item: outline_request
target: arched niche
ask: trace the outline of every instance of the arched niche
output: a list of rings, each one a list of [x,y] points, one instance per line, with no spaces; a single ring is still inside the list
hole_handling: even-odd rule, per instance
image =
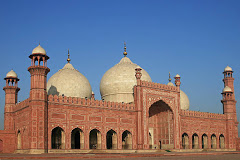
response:
[[[189,149],[189,137],[187,133],[183,133],[185,134],[182,134],[182,148],[185,149]]]
[[[0,153],[4,152],[3,151],[3,142],[0,138]]]
[[[71,149],[83,149],[84,147],[84,134],[82,130],[78,128],[76,128],[72,130],[71,135]]]
[[[52,130],[51,138],[52,146],[51,144],[52,148],[53,149],[65,149],[65,134],[64,130],[60,127],[57,127]]]
[[[215,134],[212,134],[211,137],[211,147],[212,149],[216,149],[217,147],[217,139]]]
[[[202,137],[202,149],[207,149],[208,147],[208,136],[205,134],[203,134]]]
[[[192,149],[198,149],[199,148],[199,144],[198,141],[199,143],[199,138],[197,134],[195,132],[192,136]]]
[[[18,131],[17,136],[17,149],[22,149],[22,138],[21,133],[22,132]]]
[[[106,135],[106,145],[107,149],[117,149],[117,133],[113,130],[112,129],[108,131]]]
[[[94,129],[90,131],[89,136],[89,148],[92,149],[101,149],[101,132],[98,130],[96,129]]]
[[[220,149],[224,149],[225,147],[225,139],[223,134],[222,133],[219,137],[219,147]]]
[[[131,132],[130,132],[127,130],[125,130],[122,134],[122,148],[125,149],[132,149],[132,136]]]

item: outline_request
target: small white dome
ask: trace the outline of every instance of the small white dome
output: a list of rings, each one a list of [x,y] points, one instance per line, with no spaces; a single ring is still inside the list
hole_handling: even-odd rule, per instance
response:
[[[178,74],[174,77],[180,77],[180,75]]]
[[[223,90],[223,94],[225,92],[232,92],[232,89],[230,87],[226,86]]]
[[[105,101],[122,102],[129,103],[134,101],[133,90],[134,87],[137,83],[135,75],[135,69],[138,68],[142,68],[136,64],[135,64],[127,57],[123,57],[120,62],[107,71],[103,76],[100,83],[100,90],[101,96]],[[146,72],[143,68],[141,72],[142,74],[141,80],[152,82],[151,78],[147,72]]]
[[[171,86],[175,86],[172,82],[168,82],[167,86],[168,85]]]
[[[183,110],[189,110],[189,106],[190,102],[189,104],[189,99],[187,95],[181,90],[180,91],[180,108]]]
[[[12,70],[10,71],[6,74],[6,78],[12,77],[13,78],[18,78],[17,74]]]
[[[228,71],[232,71],[232,68],[228,66],[224,69],[224,72]]]
[[[32,54],[41,54],[46,55],[46,53],[45,49],[43,49],[40,45],[40,44],[35,48],[33,49]]]
[[[89,82],[86,77],[73,67],[72,64],[68,63],[67,64],[50,78],[47,83],[47,89],[48,95],[57,95],[61,96],[62,95],[70,97],[91,98],[92,94],[92,90]]]

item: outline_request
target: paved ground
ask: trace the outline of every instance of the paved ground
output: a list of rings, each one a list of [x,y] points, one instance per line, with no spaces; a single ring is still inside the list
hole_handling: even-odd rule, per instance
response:
[[[172,152],[168,153],[144,153],[122,154],[43,154],[39,155],[9,154],[0,154],[0,160],[17,160],[26,159],[43,160],[47,159],[54,160],[69,160],[84,159],[91,160],[95,159],[100,160],[120,160],[124,159],[133,160],[155,160],[159,159],[168,160],[176,160],[174,159],[181,160],[232,160],[240,160],[240,152],[205,152],[187,153]]]

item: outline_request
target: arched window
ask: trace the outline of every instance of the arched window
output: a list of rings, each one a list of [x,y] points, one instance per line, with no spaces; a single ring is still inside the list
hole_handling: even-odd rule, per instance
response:
[[[208,147],[208,138],[206,134],[203,134],[202,137],[202,149],[207,149]]]
[[[117,149],[117,133],[113,130],[109,130],[107,133],[106,137],[106,141],[107,149]]]
[[[84,147],[84,135],[82,130],[78,128],[74,128],[76,129],[72,130],[71,137],[71,148],[74,149],[83,149]]]
[[[63,129],[59,127],[57,127],[53,129],[52,132],[51,138],[52,142],[52,149],[65,149],[65,133]]]
[[[125,130],[122,134],[122,148],[125,149],[132,149],[132,136],[131,132],[130,132],[126,130],[126,132]]]
[[[219,148],[223,149],[224,147],[225,149],[225,139],[222,133],[219,137]]]
[[[184,133],[182,136],[182,148],[185,149],[189,149],[189,137],[187,133]]]
[[[211,137],[211,147],[212,149],[216,149],[217,147],[217,139],[215,134],[212,134]]]
[[[90,131],[89,136],[89,148],[92,149],[101,149],[101,132],[98,130],[96,129],[94,129]]]

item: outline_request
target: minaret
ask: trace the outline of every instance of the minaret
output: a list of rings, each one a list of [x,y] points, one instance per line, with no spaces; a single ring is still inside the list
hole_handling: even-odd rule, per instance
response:
[[[14,130],[14,126],[13,115],[13,109],[17,102],[18,96],[18,90],[19,92],[20,88],[18,88],[18,82],[19,80],[17,75],[12,69],[11,71],[7,73],[6,78],[3,79],[6,81],[6,85],[3,89],[5,92],[5,103],[4,120],[4,130]]]
[[[223,108],[223,112],[226,116],[226,128],[227,132],[226,139],[226,148],[233,149],[237,148],[236,147],[236,139],[238,136],[238,125],[236,113],[236,102],[234,94],[234,79],[232,75],[233,72],[231,67],[227,66],[224,70],[223,75],[224,73],[224,78],[223,80],[224,84],[224,88],[222,92],[223,99],[222,100]]]
[[[47,152],[48,142],[48,119],[47,112],[48,114],[47,105],[47,93],[46,89],[47,83],[47,75],[50,70],[47,66],[47,60],[50,58],[46,55],[46,51],[40,45],[34,49],[29,57],[31,60],[31,65],[28,69],[31,75],[31,82],[30,95],[29,99],[30,103],[29,105],[31,112],[31,122],[29,130],[30,136],[30,153],[43,153]]]

